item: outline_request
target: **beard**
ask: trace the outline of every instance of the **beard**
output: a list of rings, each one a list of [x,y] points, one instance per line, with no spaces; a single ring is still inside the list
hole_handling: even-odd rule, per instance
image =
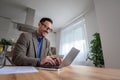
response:
[[[42,36],[46,36],[48,33],[48,32],[44,30],[43,32],[42,30]]]
[[[48,32],[47,30],[40,29],[39,27],[38,32],[40,36],[45,36],[49,33]]]

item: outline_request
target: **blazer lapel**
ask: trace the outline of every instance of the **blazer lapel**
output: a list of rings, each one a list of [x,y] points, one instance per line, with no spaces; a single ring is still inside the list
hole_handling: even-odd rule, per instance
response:
[[[44,37],[43,40],[41,52],[41,58],[44,58],[46,51],[45,53],[46,49],[45,51],[46,45],[46,41]]]
[[[37,43],[36,45],[37,41],[36,33],[34,32],[32,36],[34,36],[32,38],[33,42],[33,46],[35,51],[35,56],[37,52]]]

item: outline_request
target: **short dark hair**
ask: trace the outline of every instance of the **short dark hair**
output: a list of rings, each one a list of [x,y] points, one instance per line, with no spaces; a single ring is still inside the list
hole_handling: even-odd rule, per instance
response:
[[[43,22],[48,21],[52,23],[53,25],[53,23],[52,19],[45,17],[43,17],[40,21],[41,23],[45,23]]]

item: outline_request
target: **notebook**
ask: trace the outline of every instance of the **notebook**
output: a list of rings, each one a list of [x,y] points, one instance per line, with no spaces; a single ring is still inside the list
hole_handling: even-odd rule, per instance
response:
[[[57,70],[70,65],[73,61],[77,55],[77,54],[81,51],[75,48],[73,46],[67,55],[63,60],[61,64],[59,66],[51,67],[42,67],[39,69],[52,70]]]

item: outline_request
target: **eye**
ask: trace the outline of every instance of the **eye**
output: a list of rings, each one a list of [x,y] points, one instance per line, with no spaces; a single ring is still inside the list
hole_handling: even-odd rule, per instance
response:
[[[42,23],[42,25],[47,29],[45,30],[50,30],[48,31],[52,32],[52,29],[47,26],[46,24]]]

